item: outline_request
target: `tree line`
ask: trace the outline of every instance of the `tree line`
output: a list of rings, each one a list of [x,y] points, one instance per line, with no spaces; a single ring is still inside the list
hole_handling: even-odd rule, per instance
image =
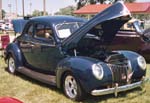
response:
[[[79,9],[87,4],[95,4],[99,3],[102,4],[107,3],[111,4],[117,2],[118,1],[122,1],[131,3],[135,1],[136,0],[75,0],[75,1],[77,4],[77,9]]]

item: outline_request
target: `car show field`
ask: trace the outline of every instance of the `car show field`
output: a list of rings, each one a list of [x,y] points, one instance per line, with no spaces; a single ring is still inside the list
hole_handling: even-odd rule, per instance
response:
[[[103,11],[99,13],[89,20],[77,17],[69,16],[49,16],[37,17],[29,18],[26,22],[25,18],[20,21],[20,19],[12,21],[15,33],[21,34],[13,42],[3,46],[4,50],[4,58],[7,63],[8,70],[10,73],[15,75],[18,72],[37,80],[47,84],[51,84],[64,92],[64,95],[74,101],[80,101],[84,100],[86,95],[98,96],[110,94],[114,94],[116,98],[119,93],[131,90],[139,87],[143,88],[143,86],[147,80],[145,77],[146,73],[146,63],[145,58],[141,55],[135,52],[128,50],[118,50],[112,51],[107,49],[115,37],[117,33],[124,24],[129,21],[132,17],[130,12],[123,2],[117,2]],[[138,22],[134,22],[133,24],[138,34],[144,37],[149,42],[149,38],[143,34],[141,30]],[[109,25],[113,25],[111,29]],[[5,42],[8,37],[5,37]],[[24,28],[18,28],[18,26],[22,27]],[[111,11],[115,11],[114,13]]]
[[[17,75],[17,76],[9,74],[6,69],[6,64],[3,59],[3,58],[0,57],[0,97],[13,97],[18,99],[24,102],[25,103],[77,103],[66,98],[63,94],[63,92],[55,87],[48,85],[42,83],[22,75],[18,74]],[[150,101],[150,97],[149,99],[150,93],[150,81],[148,81],[145,86],[145,91],[144,89],[142,90],[139,88],[129,91],[121,93],[119,93],[117,98],[115,98],[114,94],[107,95],[103,96],[94,97],[89,95],[85,97],[85,100],[80,103],[84,103],[124,103],[128,103],[126,102],[133,103],[149,103]],[[146,75],[149,79],[150,77],[150,63],[147,67],[147,73]]]

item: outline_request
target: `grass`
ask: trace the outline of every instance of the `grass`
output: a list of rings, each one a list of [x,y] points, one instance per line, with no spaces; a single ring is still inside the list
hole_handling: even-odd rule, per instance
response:
[[[5,96],[17,98],[25,103],[77,103],[73,101],[72,101],[64,96],[64,95],[61,90],[60,90],[55,87],[44,84],[29,78],[25,76],[19,74],[16,76],[9,74],[6,70],[6,64],[5,64],[3,59],[0,59],[0,97],[4,97]],[[119,93],[119,95],[116,99],[113,94],[109,95],[95,97],[91,96],[87,96],[85,100],[80,103],[120,103],[150,103],[150,80],[146,85],[146,91],[142,90],[139,88],[132,90],[127,92]],[[148,67],[147,73],[147,77],[150,77],[150,64]]]

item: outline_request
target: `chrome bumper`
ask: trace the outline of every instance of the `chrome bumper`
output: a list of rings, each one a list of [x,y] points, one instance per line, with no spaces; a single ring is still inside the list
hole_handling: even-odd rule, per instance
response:
[[[116,97],[119,91],[120,92],[130,90],[138,87],[142,87],[145,83],[146,81],[147,83],[148,79],[144,79],[141,81],[130,84],[128,84],[123,86],[119,86],[116,84],[117,85],[113,88],[104,89],[100,90],[93,90],[91,93],[91,95],[97,96],[102,95],[110,94],[114,93]]]

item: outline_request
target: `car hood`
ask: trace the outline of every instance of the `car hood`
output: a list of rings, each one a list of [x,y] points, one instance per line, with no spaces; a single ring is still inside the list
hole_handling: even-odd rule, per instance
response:
[[[28,20],[22,19],[14,19],[13,21],[12,19],[13,28],[15,32],[16,33],[20,33],[21,34],[24,28],[24,27]]]
[[[126,7],[123,2],[118,2],[114,4],[108,8],[103,11],[99,13],[91,19],[78,29],[74,32],[67,38],[62,42],[62,45],[64,49],[68,49],[76,47],[78,42],[80,41],[82,37],[84,37],[87,33],[89,31],[96,26],[100,24],[101,24],[102,29],[103,31],[102,35],[103,39],[99,40],[103,43],[101,44],[110,44],[110,43],[113,39],[120,28],[121,26],[129,20],[131,19],[131,15],[129,11]]]

